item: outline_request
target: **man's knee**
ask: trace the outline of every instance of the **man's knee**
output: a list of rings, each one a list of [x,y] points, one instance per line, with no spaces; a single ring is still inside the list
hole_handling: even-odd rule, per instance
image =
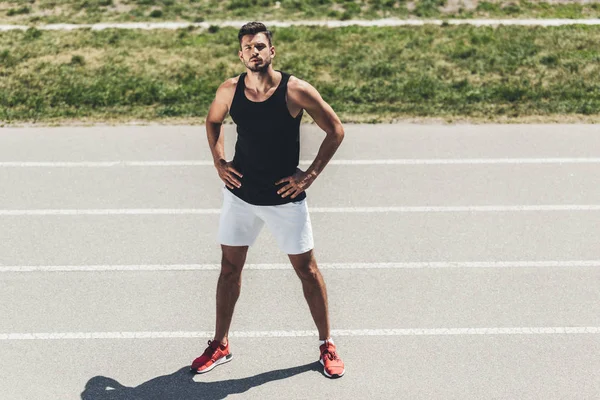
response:
[[[291,261],[294,268],[297,274],[300,279],[309,283],[320,282],[321,278],[321,275],[315,260],[312,251],[301,255],[296,255],[290,256]]]
[[[304,269],[297,271],[299,276],[302,280],[312,284],[317,284],[321,282],[321,275],[319,270],[316,265],[312,266],[311,264]]]
[[[233,247],[231,246],[222,246],[223,250],[221,264],[221,275],[228,279],[235,280],[239,279],[245,262],[248,246]]]

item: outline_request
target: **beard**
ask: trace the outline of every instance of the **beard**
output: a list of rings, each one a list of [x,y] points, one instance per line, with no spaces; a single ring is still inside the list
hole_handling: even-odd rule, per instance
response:
[[[263,60],[263,64],[261,65],[254,64],[254,62],[250,62],[246,63],[245,64],[247,68],[254,72],[266,72],[271,64],[271,59],[267,59],[269,60]]]

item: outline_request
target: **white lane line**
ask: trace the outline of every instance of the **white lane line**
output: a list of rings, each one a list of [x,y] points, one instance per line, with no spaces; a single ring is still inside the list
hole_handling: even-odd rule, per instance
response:
[[[377,20],[348,20],[344,21],[334,20],[319,20],[279,21],[263,21],[267,26],[276,27],[305,26],[324,26],[333,28],[358,25],[359,26],[407,26],[440,25],[444,23],[455,25],[493,26],[504,25],[539,26],[556,26],[580,24],[587,25],[600,25],[600,19],[451,19],[445,20],[423,19],[379,19]],[[145,30],[156,29],[180,29],[192,26],[207,29],[212,25],[223,27],[232,27],[239,28],[248,21],[229,20],[224,22],[218,21],[206,21],[197,23],[185,22],[167,22],[108,23],[84,24],[51,24],[35,26],[40,30],[70,30],[88,28],[95,30],[102,30],[111,28],[124,29],[141,29]],[[24,25],[0,25],[0,31],[17,30],[27,30],[30,26]]]
[[[438,212],[520,212],[541,211],[545,212],[552,211],[600,211],[600,204],[590,205],[523,205],[505,206],[501,205],[479,206],[417,206],[395,207],[309,207],[310,213],[415,213]],[[74,216],[93,215],[97,216],[116,215],[195,215],[220,214],[221,209],[213,209],[24,209],[18,210],[6,209],[0,210],[0,216],[50,216],[54,215],[67,216]]]
[[[600,164],[600,158],[458,158],[454,159],[348,159],[330,160],[329,165],[448,165],[482,165],[505,164]],[[179,167],[214,166],[214,162],[203,160],[190,160],[170,161],[107,161],[87,162],[65,161],[24,161],[0,162],[0,167],[11,168],[97,168],[120,167]],[[310,165],[313,160],[301,160],[300,165]]]
[[[589,267],[600,267],[600,260],[574,260],[570,261],[526,261],[466,262],[399,262],[369,263],[319,263],[319,269],[346,269],[433,269],[456,268],[549,268],[564,267],[568,268]],[[5,272],[87,272],[110,271],[215,271],[220,270],[220,264],[171,264],[167,265],[157,264],[144,264],[140,265],[40,265],[18,266],[0,266],[0,273]],[[272,264],[246,264],[244,270],[292,270],[291,264],[274,263]]]
[[[330,161],[331,164],[344,165],[447,165],[452,164],[456,165],[505,164],[568,164],[591,163],[600,163],[600,158],[482,158],[472,159],[466,158],[464,159],[389,159],[357,160],[334,160]],[[310,165],[313,161],[304,161],[300,162]]]
[[[0,162],[0,167],[15,168],[19,167],[28,168],[40,167],[47,168],[85,168],[83,167],[92,168],[121,167],[160,167],[183,166],[212,166],[215,164],[211,161],[189,160],[183,160],[181,161],[109,161],[87,162],[55,161],[57,162],[39,162],[35,161],[25,162]]]
[[[373,329],[351,330],[332,330],[332,336],[351,336],[355,337],[368,336],[411,336],[432,335],[437,336],[460,335],[531,335],[554,334],[600,334],[600,327],[527,327],[491,328],[446,328],[424,329]],[[211,338],[214,332],[204,331],[147,332],[141,331],[139,332],[67,332],[45,333],[0,333],[0,340],[44,340],[121,339],[155,339],[178,338]],[[229,337],[246,338],[297,337],[313,337],[319,334],[315,331],[235,331],[229,333]]]
[[[439,212],[511,212],[534,211],[591,211],[600,210],[600,205],[517,205],[513,206],[492,205],[488,206],[431,206],[397,207],[346,207],[336,208],[332,207],[310,208],[310,212],[319,213],[389,213],[393,212],[404,213]]]
[[[25,209],[21,210],[0,210],[0,216],[37,216],[60,215],[64,216],[83,215],[164,215],[178,215],[201,214],[220,214],[221,209]]]

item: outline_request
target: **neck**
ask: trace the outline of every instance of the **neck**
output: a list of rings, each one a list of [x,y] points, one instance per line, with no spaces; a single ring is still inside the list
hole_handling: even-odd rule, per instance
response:
[[[245,83],[246,88],[260,92],[266,92],[266,91],[279,83],[280,77],[279,73],[275,71],[270,64],[267,71],[259,72],[247,70],[247,74],[246,78]]]

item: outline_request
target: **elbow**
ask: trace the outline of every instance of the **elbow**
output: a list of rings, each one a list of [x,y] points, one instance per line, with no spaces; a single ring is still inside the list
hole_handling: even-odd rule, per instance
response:
[[[321,128],[325,131],[325,132],[327,136],[327,140],[333,141],[339,144],[343,141],[345,134],[344,129],[341,123],[332,122],[329,126]]]
[[[341,143],[343,140],[345,136],[345,134],[344,130],[342,126],[339,126],[336,130],[335,128],[334,134],[336,138],[338,143]]]

